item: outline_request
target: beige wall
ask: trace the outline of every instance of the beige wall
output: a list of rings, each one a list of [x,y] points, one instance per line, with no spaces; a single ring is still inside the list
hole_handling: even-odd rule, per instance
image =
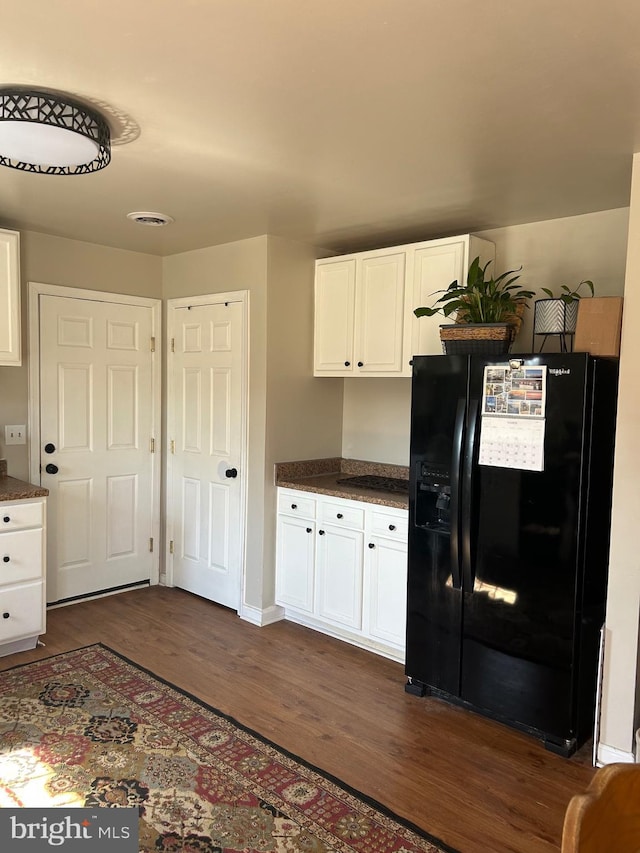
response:
[[[155,298],[161,297],[161,259],[153,256],[55,237],[25,230],[20,235],[23,355],[22,367],[0,367],[0,400],[1,424],[27,424],[28,398],[27,285],[29,281]],[[0,458],[6,458],[10,475],[29,480],[27,446],[4,446],[4,429],[0,427]]]
[[[249,291],[249,392],[247,500],[247,540],[244,600],[249,606],[261,608],[263,601],[263,575],[262,568],[264,548],[265,460],[267,289],[267,237],[263,236],[163,258],[163,295],[165,299],[204,294],[245,290]]]
[[[165,298],[246,289],[250,292],[249,335],[249,452],[247,524],[248,531],[244,599],[246,605],[261,610],[273,606],[275,579],[275,491],[273,477],[274,462],[340,455],[342,420],[342,382],[323,383],[313,378],[313,263],[317,254],[314,248],[274,237],[258,237],[173,256],[163,260],[163,294]]]
[[[575,284],[585,278],[593,279],[597,296],[621,295],[624,290],[627,236],[629,211],[625,208],[596,213],[485,231],[478,234],[496,244],[495,268],[498,272],[523,266],[521,281],[525,287],[538,291],[544,286],[556,291],[562,283]],[[410,379],[373,379],[344,379],[344,414],[342,456],[406,465],[409,457]],[[532,307],[525,314],[525,320],[513,351],[526,352],[531,350]]]
[[[640,320],[640,170],[640,154],[635,154],[633,166],[621,356],[612,522],[605,646],[605,660],[600,743],[600,756],[607,761],[616,760],[616,752],[629,753],[634,750],[634,733],[640,722],[638,695],[638,631],[640,600],[640,558],[636,532],[640,517],[640,456],[638,448],[638,426],[640,419],[640,339],[635,327],[636,317]]]
[[[341,454],[343,389],[341,379],[322,379],[313,377],[314,262],[318,251],[313,247],[269,236],[268,261],[267,339],[267,404],[265,470],[265,498],[264,603],[272,603],[274,598],[275,566],[276,493],[274,486],[273,467],[276,462],[337,456]]]

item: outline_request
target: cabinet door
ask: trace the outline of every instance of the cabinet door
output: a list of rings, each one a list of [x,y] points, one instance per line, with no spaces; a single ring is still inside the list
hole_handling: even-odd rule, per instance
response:
[[[317,572],[316,605],[316,616],[332,623],[360,630],[362,623],[362,589],[363,531],[342,529],[331,526],[324,526],[318,530],[316,558]]]
[[[384,375],[398,373],[402,370],[405,273],[405,252],[365,257],[358,261],[356,280],[356,327],[354,355],[356,360],[356,369],[359,374]]]
[[[374,536],[369,539],[366,551],[366,600],[368,623],[367,633],[373,638],[404,648],[405,644],[406,616],[407,556],[407,542]]]
[[[418,306],[431,306],[438,297],[437,291],[446,290],[454,280],[462,281],[466,276],[464,265],[466,241],[458,241],[416,249],[413,258],[413,273],[411,285],[411,313]],[[445,318],[440,313],[432,317],[413,318],[412,329],[412,354],[433,355],[442,355],[442,346],[439,334],[439,325],[449,322],[453,323],[455,318]]]
[[[43,587],[43,581],[34,583],[12,586],[0,591],[0,611],[3,615],[0,619],[0,643],[7,643],[33,635],[38,635],[44,631],[45,621]]]
[[[21,362],[20,286],[19,263],[19,233],[0,229],[0,365],[8,365],[19,366]]]
[[[290,607],[310,613],[313,611],[314,575],[315,522],[299,518],[280,515],[278,519],[277,537],[276,584],[276,603],[286,607]]]
[[[316,265],[315,290],[314,344],[314,375],[329,375],[344,376],[353,374],[355,290],[356,259],[321,262]]]

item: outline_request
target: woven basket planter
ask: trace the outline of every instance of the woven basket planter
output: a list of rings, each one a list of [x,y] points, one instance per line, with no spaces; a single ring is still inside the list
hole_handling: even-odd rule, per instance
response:
[[[462,323],[440,325],[440,335],[444,354],[471,354],[498,355],[508,353],[513,343],[517,329],[508,323],[467,324]]]

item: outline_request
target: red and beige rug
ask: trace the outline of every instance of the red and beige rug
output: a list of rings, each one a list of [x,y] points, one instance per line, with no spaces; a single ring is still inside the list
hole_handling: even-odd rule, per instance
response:
[[[221,853],[227,851],[290,853],[369,853],[441,853],[452,849],[380,806],[227,717],[99,644],[0,672],[0,807],[138,807],[140,850],[150,853]]]

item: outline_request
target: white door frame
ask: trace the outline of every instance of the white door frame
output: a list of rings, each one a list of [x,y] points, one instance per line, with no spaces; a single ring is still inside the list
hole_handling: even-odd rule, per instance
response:
[[[238,597],[239,603],[238,614],[242,615],[244,600],[245,572],[246,568],[248,453],[248,376],[249,350],[249,290],[238,291],[177,298],[167,300],[167,341],[165,366],[167,391],[167,441],[170,442],[175,434],[175,391],[172,372],[169,363],[171,342],[175,337],[176,309],[191,306],[201,306],[231,302],[242,302],[243,346],[241,365],[241,399],[242,403],[241,424],[240,493],[240,521],[241,531],[240,550],[241,570],[239,578],[240,587]],[[173,555],[170,548],[171,541],[175,541],[173,505],[173,455],[169,445],[165,457],[166,467],[165,472],[166,494],[165,514],[166,524],[165,582],[168,587],[173,587]]]
[[[29,319],[28,323],[29,383],[28,418],[28,442],[29,474],[31,482],[40,483],[40,447],[41,443],[40,428],[40,310],[39,295],[46,295],[152,308],[152,327],[155,344],[152,356],[152,431],[155,442],[155,451],[152,463],[152,531],[154,547],[150,585],[158,584],[160,573],[160,539],[161,427],[161,370],[160,357],[162,338],[161,320],[162,302],[158,299],[35,282],[29,281],[28,286],[28,299]]]

